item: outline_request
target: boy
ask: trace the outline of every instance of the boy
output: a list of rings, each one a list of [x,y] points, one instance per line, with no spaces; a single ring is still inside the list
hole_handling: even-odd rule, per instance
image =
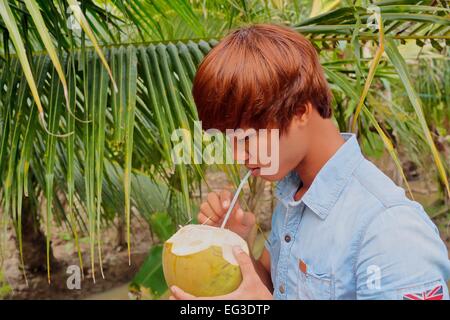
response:
[[[242,156],[253,174],[270,181],[278,181],[275,194],[279,201],[272,217],[272,230],[261,256],[257,262],[236,248],[235,253],[243,274],[243,282],[236,291],[218,299],[449,299],[446,280],[450,278],[450,264],[446,247],[440,238],[437,229],[419,204],[408,199],[403,191],[362,155],[355,136],[351,134],[340,134],[331,119],[331,94],[314,48],[306,39],[293,30],[281,26],[262,24],[239,29],[226,36],[203,60],[196,75],[193,87],[193,94],[204,129],[215,128],[224,131],[231,128],[279,129],[278,170],[273,174],[264,174],[264,165],[247,148]],[[231,193],[223,190],[220,194],[210,193],[200,208],[199,222],[219,227],[230,203]],[[247,240],[255,222],[255,215],[236,206],[226,226]],[[172,299],[192,299],[196,298],[175,287],[171,287]],[[259,149],[263,145],[273,149],[269,142],[259,137],[255,137]]]

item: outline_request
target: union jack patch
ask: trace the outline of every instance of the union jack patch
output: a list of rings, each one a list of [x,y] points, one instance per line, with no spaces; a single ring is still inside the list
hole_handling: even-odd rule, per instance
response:
[[[416,293],[407,293],[403,294],[403,300],[443,300],[444,294],[442,285],[439,285],[427,291]]]

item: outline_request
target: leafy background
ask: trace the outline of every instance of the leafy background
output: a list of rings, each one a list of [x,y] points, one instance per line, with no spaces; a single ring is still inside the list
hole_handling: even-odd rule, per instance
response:
[[[334,118],[341,131],[355,131],[366,155],[379,160],[386,154],[392,159],[398,179],[412,197],[417,197],[411,184],[418,174],[437,195],[433,201],[422,201],[445,228],[449,222],[448,196],[450,92],[449,44],[450,38],[450,11],[448,2],[436,0],[339,1],[225,0],[192,1],[184,0],[77,1],[71,0],[0,0],[0,160],[1,242],[3,250],[12,228],[24,281],[37,264],[44,269],[50,284],[55,260],[52,251],[52,226],[56,224],[67,230],[78,254],[78,263],[83,270],[88,269],[92,279],[104,276],[101,234],[112,221],[118,220],[123,227],[129,254],[132,246],[130,239],[132,215],[140,215],[161,242],[180,225],[194,221],[202,184],[207,183],[205,165],[173,165],[170,152],[174,144],[170,134],[177,128],[192,129],[197,115],[191,92],[192,81],[198,64],[213,46],[231,29],[252,23],[269,22],[289,25],[309,38],[318,50],[334,95]],[[129,290],[157,297],[163,293],[165,285],[161,277],[159,244],[154,245]],[[235,166],[219,166],[234,186],[239,179],[239,168]],[[262,184],[253,180],[249,206],[257,202]],[[85,238],[89,246],[88,260],[81,255],[80,243]],[[7,282],[0,277],[5,293],[9,293]]]

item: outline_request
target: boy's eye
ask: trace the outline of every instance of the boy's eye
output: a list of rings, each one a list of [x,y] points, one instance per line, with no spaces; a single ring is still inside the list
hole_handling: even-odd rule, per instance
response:
[[[248,151],[249,148],[250,138],[251,137],[247,136],[244,138],[244,142],[246,151]]]
[[[249,152],[250,148],[250,141],[251,137],[246,135],[244,139],[240,139],[239,143],[240,143],[241,146],[243,146],[245,151],[248,152]]]

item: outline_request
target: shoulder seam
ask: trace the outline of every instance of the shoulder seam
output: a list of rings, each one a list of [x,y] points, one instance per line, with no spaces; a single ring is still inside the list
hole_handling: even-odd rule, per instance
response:
[[[383,201],[380,196],[365,184],[361,178],[360,180],[360,176],[354,173],[352,174],[354,177],[362,186],[363,186],[365,190],[373,196],[383,207],[386,210],[392,207],[398,206],[399,205],[403,205],[407,203],[402,199],[397,200],[399,201],[394,202],[391,204],[387,204],[386,201]]]

